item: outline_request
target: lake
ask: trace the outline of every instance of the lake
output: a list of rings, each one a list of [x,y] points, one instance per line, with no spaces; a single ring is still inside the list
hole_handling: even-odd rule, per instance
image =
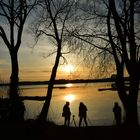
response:
[[[54,122],[59,125],[63,125],[64,119],[62,116],[62,110],[63,106],[68,99],[70,102],[70,108],[73,116],[74,115],[75,115],[75,119],[77,126],[79,121],[78,114],[78,110],[79,104],[81,101],[85,103],[88,109],[87,114],[88,118],[87,116],[88,125],[112,125],[115,123],[113,114],[112,110],[114,103],[114,102],[118,102],[122,108],[123,111],[123,108],[117,93],[116,91],[108,90],[99,91],[98,89],[106,88],[110,88],[111,83],[108,82],[104,83],[90,83],[74,84],[56,85],[54,89],[53,90],[53,94],[49,111],[48,117],[47,119]],[[25,118],[26,119],[33,119],[37,117],[40,112],[44,102],[42,101],[37,101],[25,100],[24,102],[26,107]],[[21,86],[20,89],[20,95],[23,96],[45,96],[47,91],[47,85],[35,85],[31,86]],[[138,101],[139,119],[140,117],[140,97],[139,95]],[[72,120],[71,121],[71,126],[75,126]]]
[[[113,105],[114,107],[114,102],[118,102],[121,107],[123,112],[123,108],[120,100],[118,96],[117,91],[113,90],[107,90],[99,91],[99,89],[107,89],[111,87],[111,82],[101,82],[99,83],[93,83],[67,84],[57,84],[53,90],[52,98],[50,107],[48,117],[47,119],[54,122],[59,125],[63,125],[64,121],[64,119],[62,116],[62,111],[63,107],[66,102],[66,101],[70,101],[70,107],[72,115],[75,115],[75,119],[77,126],[79,121],[78,113],[79,103],[83,101],[86,105],[88,109],[87,114],[88,118],[87,116],[88,125],[111,125],[115,124],[114,115],[112,111]],[[23,100],[26,108],[25,115],[25,119],[36,119],[39,114],[44,103],[44,101]],[[20,96],[46,96],[47,90],[47,85],[28,85],[24,86],[20,86]],[[7,96],[7,88],[3,87],[4,88],[0,88],[0,97],[2,98],[6,98]],[[139,93],[138,100],[138,107],[139,123],[140,121],[140,95]],[[71,120],[71,126],[74,126],[74,124]]]

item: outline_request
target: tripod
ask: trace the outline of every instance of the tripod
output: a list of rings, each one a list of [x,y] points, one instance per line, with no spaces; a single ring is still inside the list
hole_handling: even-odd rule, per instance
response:
[[[76,128],[75,116],[75,115],[72,116],[73,118],[71,122],[71,126],[73,122]]]

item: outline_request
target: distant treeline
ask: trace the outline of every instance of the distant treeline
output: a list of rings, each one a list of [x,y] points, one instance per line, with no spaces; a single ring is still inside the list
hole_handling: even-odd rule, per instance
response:
[[[88,83],[103,82],[114,82],[115,80],[115,78],[106,78],[102,79],[82,79],[68,80],[63,79],[57,80],[55,80],[55,84],[60,84],[75,83]],[[23,81],[19,82],[19,85],[42,85],[46,84],[46,85],[50,82],[48,81]],[[9,83],[0,83],[0,86],[9,85]],[[127,82],[128,78],[128,77],[126,77],[125,79]]]

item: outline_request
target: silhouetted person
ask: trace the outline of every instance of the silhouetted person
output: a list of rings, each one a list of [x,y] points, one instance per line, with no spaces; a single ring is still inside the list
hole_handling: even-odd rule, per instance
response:
[[[80,102],[79,107],[79,128],[81,125],[81,123],[84,118],[85,125],[87,126],[87,119],[86,121],[87,113],[87,109],[86,105],[82,102]]]
[[[121,108],[118,104],[118,102],[115,102],[114,105],[113,110],[116,123],[116,125],[120,125],[121,123]]]
[[[67,101],[63,108],[63,112],[62,115],[64,118],[64,124],[65,126],[69,126],[70,122],[70,118],[71,114],[70,107],[69,108],[70,103],[68,102]]]

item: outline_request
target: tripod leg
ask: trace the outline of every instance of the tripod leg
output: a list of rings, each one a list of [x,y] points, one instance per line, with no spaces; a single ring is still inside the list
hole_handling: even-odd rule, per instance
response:
[[[71,122],[71,124],[72,126],[73,122],[76,127],[76,123],[74,117]]]
[[[76,127],[76,123],[74,119],[75,128]]]
[[[71,124],[72,126],[73,120],[72,118]]]

